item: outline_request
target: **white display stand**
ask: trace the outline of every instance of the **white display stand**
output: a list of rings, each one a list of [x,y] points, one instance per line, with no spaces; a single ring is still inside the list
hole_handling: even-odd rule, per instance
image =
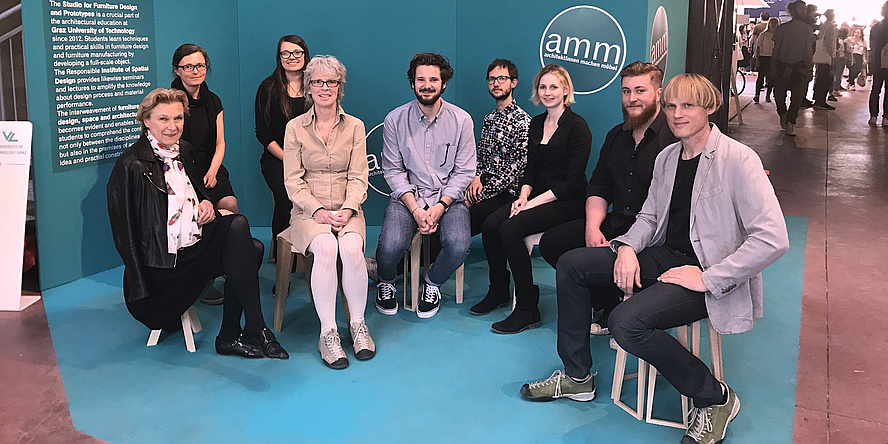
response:
[[[0,270],[0,311],[21,311],[40,299],[40,296],[22,296],[21,291],[25,224],[29,173],[31,152],[32,126],[31,122],[0,122],[0,197]]]

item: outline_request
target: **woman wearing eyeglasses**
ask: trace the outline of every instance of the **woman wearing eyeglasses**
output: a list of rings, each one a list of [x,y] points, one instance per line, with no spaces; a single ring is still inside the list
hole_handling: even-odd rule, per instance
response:
[[[238,213],[237,200],[230,183],[228,171],[222,164],[225,153],[225,146],[222,103],[218,96],[210,91],[205,81],[206,75],[210,68],[210,60],[205,50],[199,46],[191,43],[179,46],[174,53],[172,61],[173,73],[176,77],[171,84],[171,88],[185,91],[188,99],[189,113],[186,118],[182,138],[195,146],[195,161],[212,203],[223,214]]]
[[[374,357],[376,349],[363,318],[367,299],[368,277],[363,252],[365,245],[365,221],[360,205],[367,198],[368,178],[364,123],[360,120],[344,113],[340,105],[346,74],[346,68],[333,56],[315,56],[307,65],[304,72],[303,87],[312,106],[306,113],[290,121],[286,127],[283,162],[286,188],[293,205],[289,228],[284,233],[296,249],[303,254],[312,255],[311,288],[321,328],[318,349],[326,366],[335,369],[348,367],[348,360],[341,346],[335,316],[337,285],[337,261],[342,263],[342,295],[349,314],[348,324],[357,360],[366,360]]]
[[[255,106],[255,129],[257,138],[264,148],[260,161],[261,171],[272,194],[274,204],[271,224],[272,230],[272,258],[276,245],[275,237],[289,226],[292,205],[284,184],[283,155],[283,145],[286,126],[290,120],[304,113],[307,109],[303,81],[303,73],[306,63],[310,58],[308,48],[303,38],[297,35],[285,35],[279,40],[275,57],[276,67],[273,73],[261,82],[256,93]]]
[[[520,189],[518,199],[491,214],[483,223],[482,239],[490,270],[490,288],[509,288],[509,269],[515,285],[516,307],[508,317],[492,325],[492,331],[503,334],[512,334],[540,326],[541,319],[538,304],[540,292],[538,286],[534,284],[531,263],[523,240],[525,236],[545,231],[561,223],[583,217],[584,213],[586,179],[585,172],[591,148],[591,133],[584,119],[571,110],[570,105],[574,103],[574,90],[568,71],[559,65],[549,64],[542,68],[533,79],[532,103],[545,106],[546,112],[532,118],[529,126],[527,163],[524,174],[519,183]],[[484,302],[485,305],[494,307],[507,301],[507,295],[489,295],[484,299],[499,296],[499,300]]]

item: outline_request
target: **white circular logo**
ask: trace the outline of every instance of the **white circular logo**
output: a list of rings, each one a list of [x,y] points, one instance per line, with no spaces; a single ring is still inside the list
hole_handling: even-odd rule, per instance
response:
[[[566,68],[570,74],[576,94],[589,94],[597,92],[605,88],[617,78],[624,64],[626,55],[626,39],[621,26],[611,14],[595,6],[581,5],[563,10],[550,21],[542,35],[540,43],[540,61],[543,66],[552,63],[558,64]]]

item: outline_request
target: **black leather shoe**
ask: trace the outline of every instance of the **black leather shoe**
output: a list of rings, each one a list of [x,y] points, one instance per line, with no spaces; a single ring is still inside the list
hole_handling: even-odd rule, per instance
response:
[[[541,325],[540,318],[540,314],[538,310],[531,312],[519,310],[516,308],[507,318],[492,325],[492,330],[497,333],[504,334],[513,334],[521,332],[525,330],[537,328]]]
[[[289,359],[289,355],[276,339],[272,332],[266,327],[261,330],[257,333],[257,337],[252,337],[244,341],[258,348],[262,356],[270,359],[285,360]]]
[[[496,293],[490,290],[485,297],[481,301],[470,308],[470,313],[474,315],[485,315],[498,308],[507,306],[509,302],[508,294]]]
[[[215,347],[218,354],[223,355],[231,355],[240,356],[246,358],[262,358],[263,356],[262,351],[257,347],[251,344],[245,343],[243,336],[242,335],[232,342],[221,341],[218,336],[215,341]]]

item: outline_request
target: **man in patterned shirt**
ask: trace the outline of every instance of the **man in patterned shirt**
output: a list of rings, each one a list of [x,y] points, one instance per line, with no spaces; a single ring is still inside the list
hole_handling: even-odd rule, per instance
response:
[[[496,102],[496,108],[485,116],[482,127],[481,136],[477,149],[477,162],[476,175],[466,191],[466,199],[470,206],[471,232],[473,236],[481,232],[483,222],[491,213],[515,200],[518,194],[518,183],[524,172],[527,160],[527,145],[530,116],[520,108],[512,97],[512,93],[518,82],[518,70],[513,62],[503,59],[495,59],[487,68],[487,83],[489,92]],[[485,305],[483,301],[470,308],[470,313],[477,315],[487,314],[497,307]]]

